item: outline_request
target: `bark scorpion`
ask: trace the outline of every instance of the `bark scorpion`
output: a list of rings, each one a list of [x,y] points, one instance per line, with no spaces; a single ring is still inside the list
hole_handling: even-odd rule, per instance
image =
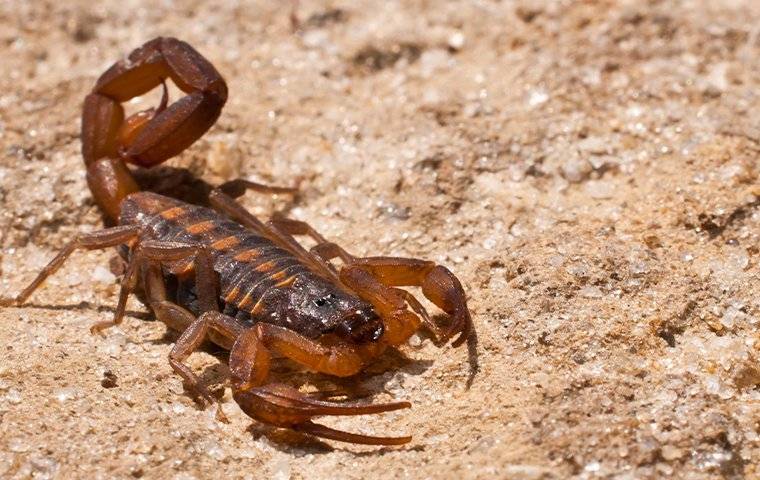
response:
[[[248,190],[266,193],[294,193],[294,189],[234,180],[210,191],[207,208],[140,189],[132,168],[152,168],[185,150],[215,123],[228,96],[226,83],[214,66],[185,41],[159,37],[144,44],[103,73],[84,102],[81,133],[82,153],[87,170],[87,183],[97,204],[116,226],[75,236],[18,296],[1,301],[5,306],[20,305],[77,250],[118,247],[127,264],[113,320],[92,325],[93,334],[122,321],[128,296],[139,287],[156,318],[181,334],[169,354],[169,364],[191,390],[213,404],[216,400],[184,361],[207,339],[229,351],[230,382],[234,400],[245,413],[259,422],[333,440],[369,445],[398,445],[410,442],[411,436],[391,437],[368,436],[336,430],[311,421],[314,416],[375,414],[411,407],[409,402],[376,403],[354,400],[337,400],[335,396],[303,393],[296,388],[267,380],[272,355],[281,355],[312,371],[343,377],[354,375],[387,348],[402,344],[423,324],[441,345],[453,339],[453,346],[461,346],[473,330],[462,284],[447,268],[426,260],[386,257],[356,257],[326,239],[306,223],[278,215],[263,223],[234,200]],[[127,116],[121,104],[162,85],[163,95],[159,106]],[[424,295],[451,318],[446,329],[432,321],[422,304],[400,286],[419,286]],[[186,96],[169,105],[165,80],[171,79]],[[308,236],[317,243],[309,251],[296,241],[295,236]],[[340,269],[332,262],[341,259]]]

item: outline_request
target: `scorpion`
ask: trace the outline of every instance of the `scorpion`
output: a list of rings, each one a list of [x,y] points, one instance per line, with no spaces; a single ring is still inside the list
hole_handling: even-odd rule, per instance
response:
[[[248,416],[264,424],[342,442],[372,445],[400,445],[411,441],[412,436],[382,437],[340,431],[312,421],[315,416],[376,414],[411,407],[410,402],[375,403],[353,399],[338,399],[327,392],[304,393],[292,386],[267,380],[273,355],[287,358],[311,371],[341,377],[354,376],[388,348],[400,346],[424,325],[438,345],[460,346],[474,331],[462,284],[449,269],[429,261],[411,258],[353,256],[304,222],[277,215],[263,223],[235,200],[247,191],[272,194],[296,192],[296,188],[268,186],[239,178],[209,190],[206,207],[141,189],[135,172],[158,165],[186,150],[216,122],[229,95],[226,82],[211,63],[187,43],[174,38],[158,37],[141,46],[103,72],[84,102],[81,127],[82,154],[87,171],[86,180],[95,201],[112,227],[75,236],[15,298],[1,299],[2,306],[20,305],[77,250],[118,248],[126,265],[113,318],[91,326],[92,334],[122,322],[129,294],[139,292],[156,318],[180,333],[167,358],[190,392],[217,406],[217,417],[224,417],[215,398],[185,361],[207,339],[229,352],[228,366],[233,399]],[[157,107],[126,116],[123,103],[163,85],[163,95]],[[425,297],[451,318],[445,329],[433,321],[422,304],[402,286],[419,287]],[[170,79],[185,95],[169,106],[166,79]],[[296,240],[296,236],[310,237],[316,244],[308,250]]]

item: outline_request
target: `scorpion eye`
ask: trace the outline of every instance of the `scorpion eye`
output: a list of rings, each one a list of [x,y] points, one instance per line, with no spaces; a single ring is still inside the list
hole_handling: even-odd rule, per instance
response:
[[[327,294],[329,295],[320,298],[314,301],[314,305],[321,307],[329,303],[331,303],[335,296],[334,294]]]

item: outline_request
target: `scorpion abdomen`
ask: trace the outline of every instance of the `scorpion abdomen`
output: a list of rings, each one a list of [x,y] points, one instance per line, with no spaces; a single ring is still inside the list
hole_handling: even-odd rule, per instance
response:
[[[207,246],[219,279],[219,308],[225,314],[253,323],[261,321],[287,327],[311,338],[331,331],[348,316],[371,310],[371,305],[315,272],[290,251],[276,245],[269,239],[233,222],[211,209],[190,204],[150,192],[139,192],[129,196],[122,202],[120,224],[138,224],[143,227],[144,237],[160,241]],[[201,313],[198,305],[191,259],[162,267],[173,299],[197,315]]]

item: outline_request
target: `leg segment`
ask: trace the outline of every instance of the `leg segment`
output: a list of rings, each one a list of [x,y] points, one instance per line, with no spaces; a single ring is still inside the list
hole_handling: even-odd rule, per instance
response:
[[[345,262],[351,261],[352,257],[344,250],[335,244],[326,240],[322,235],[305,222],[286,218],[279,216],[274,216],[268,224],[271,228],[288,235],[292,240],[294,235],[301,235],[308,236],[317,243],[310,251],[311,257],[319,261],[323,268],[329,271],[333,277],[338,278],[335,268],[329,261],[333,258],[339,257]],[[293,238],[294,243],[298,242]]]
[[[249,212],[221,189],[214,189],[209,196],[209,202],[213,208],[260,235],[268,238],[282,248],[288,250],[307,264],[328,277],[339,280],[333,268],[326,266],[324,262],[317,259],[307,251],[290,235],[274,227],[271,223],[265,224]],[[271,188],[284,189],[287,187],[268,187]]]
[[[0,299],[0,305],[6,306],[23,304],[36,289],[51,275],[55,273],[75,250],[82,249],[94,250],[117,246],[121,244],[129,244],[137,241],[140,231],[138,226],[129,225],[110,228],[95,232],[78,235],[75,239],[68,243],[46,267],[38,274],[36,278],[13,299]]]
[[[220,189],[213,189],[209,195],[209,203],[214,209],[224,214],[233,220],[263,236],[271,237],[272,233],[266,227],[266,225],[239,204],[230,196]]]
[[[241,196],[247,191],[253,191],[258,193],[274,195],[283,194],[298,195],[298,187],[285,187],[268,185],[243,179],[236,179],[224,183],[217,188],[232,198],[237,198]]]
[[[205,332],[198,332],[198,327],[195,316],[182,306],[167,300],[165,283],[159,262],[146,262],[147,264],[143,270],[143,284],[149,304],[157,319],[176,331],[181,332],[192,330],[184,344],[176,343],[169,356],[169,362],[175,372],[183,378],[188,388],[196,394],[210,402],[216,402],[203,383],[194,375],[189,367],[182,362],[199,346],[205,336]],[[213,341],[228,350],[232,347],[234,340],[243,330],[243,325],[236,321],[229,324],[228,328],[219,328],[215,331],[210,332]],[[226,423],[227,419],[222,410],[221,406],[217,404],[217,419]],[[227,316],[226,320],[234,320]]]
[[[296,241],[293,235],[310,234],[318,243],[327,242],[321,235],[303,222],[276,217],[266,224],[262,222],[234,200],[248,190],[252,190],[259,193],[276,194],[298,194],[298,187],[283,187],[266,185],[241,179],[237,179],[226,183],[210,192],[209,201],[212,207],[234,220],[259,234],[269,238],[283,248],[288,250],[309,265],[329,278],[339,281],[335,268],[321,255],[308,251]],[[302,225],[306,226],[309,230],[303,231]]]
[[[94,324],[91,328],[91,332],[96,333],[122,322],[129,294],[133,291],[137,283],[139,272],[144,268],[148,268],[151,263],[179,261],[192,258],[200,307],[202,311],[217,310],[217,284],[210,255],[204,246],[174,242],[164,242],[152,240],[145,240],[134,246],[131,258],[122,282],[119,299],[113,320]]]
[[[330,259],[339,258],[345,263],[339,275],[341,281],[372,303],[386,321],[386,340],[395,345],[402,343],[414,332],[419,324],[406,308],[408,306],[421,317],[422,321],[438,339],[445,342],[455,334],[461,333],[452,345],[457,346],[463,343],[471,328],[471,319],[463,289],[458,279],[447,269],[432,262],[416,259],[385,257],[355,257],[336,244],[328,241],[305,222],[275,217],[269,222],[272,227],[291,235],[307,235],[317,243],[311,250],[312,254],[334,271]],[[442,332],[430,318],[424,307],[407,291],[394,287],[399,286],[419,286],[427,298],[452,317],[452,324],[446,332]]]
[[[324,243],[321,243],[314,246],[310,249],[310,253],[322,259],[323,261],[328,262],[335,258],[341,258],[345,263],[349,263],[354,257],[349,254],[340,246],[332,242],[328,242]]]
[[[231,344],[243,331],[244,325],[233,318],[214,311],[207,311],[197,318],[183,308],[173,303],[164,301],[152,305],[158,318],[168,324],[184,324],[190,322],[189,326],[184,330],[169,354],[169,363],[177,374],[181,376],[190,389],[204,398],[210,403],[216,403],[214,399],[200,380],[184,362],[190,355],[199,348],[212,329],[216,333]]]

